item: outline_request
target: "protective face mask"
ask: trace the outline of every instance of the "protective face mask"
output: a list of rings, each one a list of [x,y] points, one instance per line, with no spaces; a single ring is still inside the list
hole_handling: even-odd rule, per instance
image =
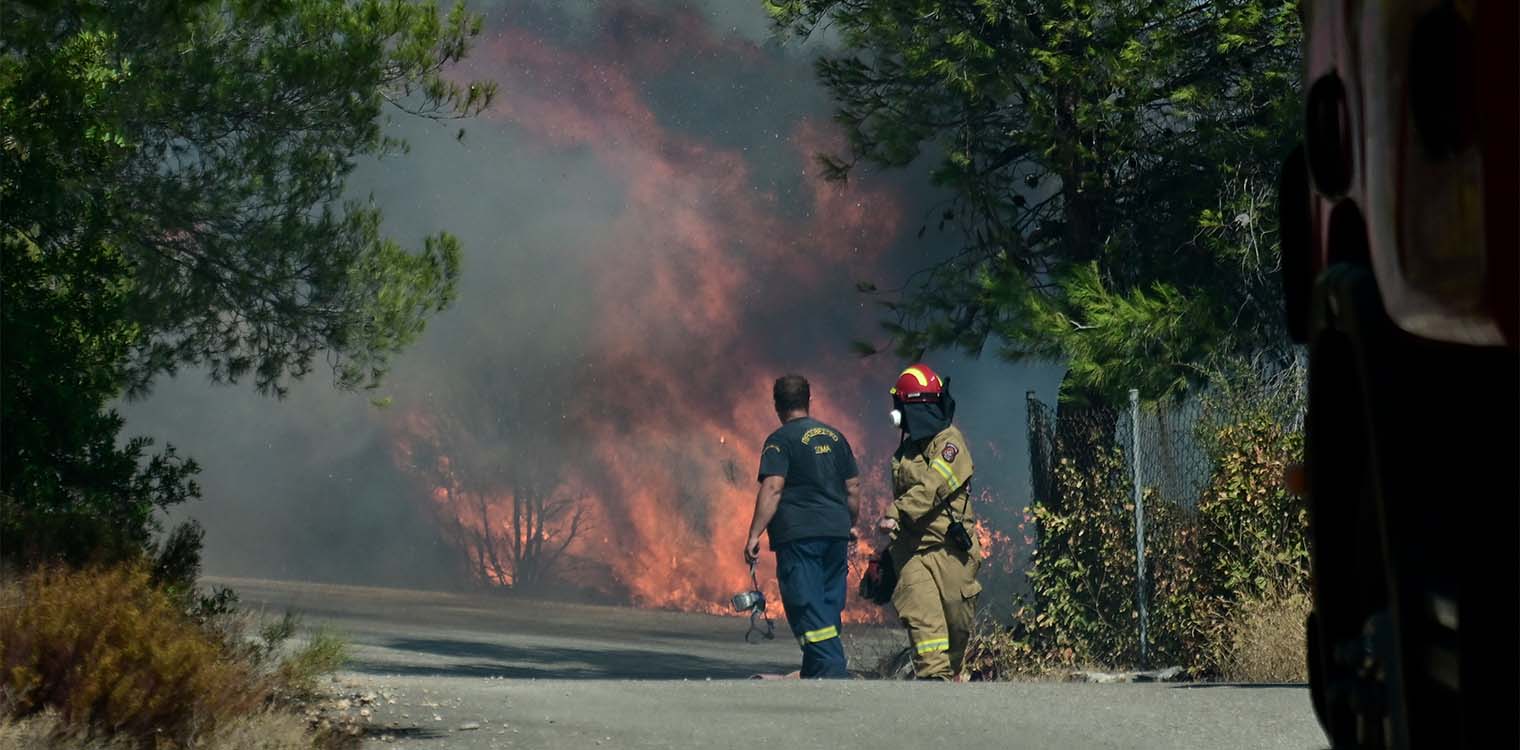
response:
[[[901,411],[897,409],[893,409],[890,413],[890,417],[894,427],[901,427],[903,415]]]

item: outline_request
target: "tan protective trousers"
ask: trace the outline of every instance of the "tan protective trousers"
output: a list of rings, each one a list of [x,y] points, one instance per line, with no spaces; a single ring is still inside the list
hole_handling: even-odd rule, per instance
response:
[[[902,565],[891,602],[909,633],[914,651],[913,661],[916,678],[951,680],[959,675],[965,651],[974,622],[980,585],[975,578],[980,566],[979,556],[940,547],[914,554]]]

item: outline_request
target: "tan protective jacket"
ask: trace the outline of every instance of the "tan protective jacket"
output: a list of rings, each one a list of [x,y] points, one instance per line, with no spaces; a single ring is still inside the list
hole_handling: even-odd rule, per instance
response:
[[[892,461],[894,501],[885,515],[898,521],[899,529],[892,534],[891,550],[894,559],[899,565],[912,553],[944,545],[950,519],[942,501],[947,500],[955,515],[965,525],[973,540],[973,560],[980,555],[980,544],[976,537],[974,514],[969,501],[969,486],[973,473],[972,459],[963,434],[952,424],[925,443],[904,442]]]

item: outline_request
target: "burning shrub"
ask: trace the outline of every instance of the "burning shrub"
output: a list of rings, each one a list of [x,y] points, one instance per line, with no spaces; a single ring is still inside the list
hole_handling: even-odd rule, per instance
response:
[[[396,450],[405,467],[427,488],[442,529],[460,551],[472,576],[482,584],[522,591],[544,590],[564,581],[573,548],[589,527],[590,515],[585,496],[563,489],[560,471],[563,458],[550,451],[520,444],[525,438],[514,422],[504,421],[502,416],[514,414],[520,406],[512,397],[493,388],[466,403],[445,403],[433,416],[412,415]]]
[[[0,612],[0,667],[4,673],[3,711],[14,718],[26,717],[50,708],[57,711],[62,726],[80,734],[130,738],[147,747],[162,741],[183,745],[198,741],[235,716],[250,714],[263,705],[268,687],[247,664],[228,659],[220,643],[187,618],[173,599],[152,585],[150,573],[141,565],[86,571],[41,570],[22,581],[20,606]]]

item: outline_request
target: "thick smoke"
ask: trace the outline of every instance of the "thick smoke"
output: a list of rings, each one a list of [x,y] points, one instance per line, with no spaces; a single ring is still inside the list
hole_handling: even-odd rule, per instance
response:
[[[473,493],[500,511],[526,485],[585,503],[590,521],[571,551],[598,589],[644,605],[706,609],[745,578],[738,552],[750,512],[758,444],[776,424],[769,403],[769,382],[784,372],[799,371],[814,381],[815,415],[845,430],[861,454],[875,503],[885,502],[884,463],[897,438],[886,420],[886,390],[901,363],[882,356],[859,361],[847,351],[851,338],[873,337],[879,309],[853,290],[856,280],[891,285],[951,240],[933,233],[915,240],[923,212],[936,198],[920,174],[862,175],[843,187],[818,180],[811,155],[844,146],[829,122],[830,103],[813,79],[808,50],[771,43],[758,2],[737,0],[687,7],[669,3],[546,3],[487,9],[487,32],[460,77],[491,77],[502,86],[496,107],[463,126],[400,120],[393,130],[414,145],[409,157],[363,167],[354,185],[385,209],[389,230],[405,242],[442,228],[458,233],[467,251],[459,300],[400,361],[382,392],[391,406],[377,409],[366,396],[336,393],[320,376],[296,388],[285,402],[261,399],[248,387],[214,388],[190,375],[161,383],[153,398],[125,406],[131,430],[168,439],[203,461],[207,500],[183,511],[206,524],[209,572],[440,587],[469,583],[458,540],[478,519],[440,490],[439,472],[468,473]],[[953,359],[930,360],[956,379],[961,421],[977,451],[978,483],[997,499],[991,516],[1006,527],[1026,500],[1023,399],[1031,387],[1048,398],[1059,374]]]

